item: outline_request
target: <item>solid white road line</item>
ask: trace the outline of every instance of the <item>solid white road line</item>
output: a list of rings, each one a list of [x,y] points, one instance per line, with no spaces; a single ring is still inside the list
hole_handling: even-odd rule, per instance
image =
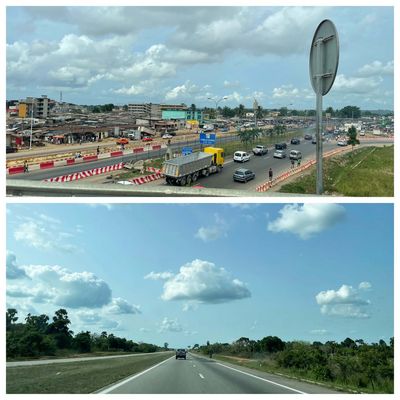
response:
[[[257,379],[262,380],[267,382],[290,390],[301,394],[308,394],[305,392],[303,392],[281,384],[274,382],[246,372],[233,368],[217,362],[216,364],[235,371],[252,377]]]
[[[157,367],[171,359],[175,357],[175,355],[171,357],[147,369],[120,382],[97,393],[101,394],[105,394],[110,392],[119,387],[132,380],[137,378],[142,375]]]
[[[204,376],[203,375],[199,373],[200,378],[204,379]]]

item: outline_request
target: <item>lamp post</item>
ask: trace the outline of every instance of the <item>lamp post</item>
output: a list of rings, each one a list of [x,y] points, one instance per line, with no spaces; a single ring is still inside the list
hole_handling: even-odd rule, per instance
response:
[[[219,102],[223,101],[221,100],[225,100],[229,97],[225,96],[223,97],[222,97],[218,99],[210,97],[208,97],[208,100],[211,100],[215,102],[215,120],[217,116],[217,110]]]
[[[29,150],[31,150],[32,146],[32,137],[33,131],[32,133],[33,125],[33,110],[34,104],[32,101],[31,110],[31,119],[30,136],[30,143]]]

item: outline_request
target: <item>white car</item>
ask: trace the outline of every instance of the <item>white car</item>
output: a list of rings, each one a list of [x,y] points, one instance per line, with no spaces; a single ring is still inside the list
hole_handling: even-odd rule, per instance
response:
[[[337,143],[338,146],[347,146],[347,144],[348,144],[346,140],[339,140]]]
[[[233,161],[234,160],[236,162],[242,162],[249,161],[250,159],[250,154],[246,153],[248,152],[240,151],[238,151],[234,153]]]
[[[162,139],[172,139],[173,136],[169,134],[164,134],[162,137]]]
[[[275,158],[279,158],[281,159],[286,158],[286,151],[284,150],[275,150],[273,157]]]

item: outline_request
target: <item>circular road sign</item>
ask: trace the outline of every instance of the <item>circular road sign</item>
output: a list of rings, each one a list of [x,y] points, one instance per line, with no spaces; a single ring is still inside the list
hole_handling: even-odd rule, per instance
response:
[[[336,76],[339,59],[339,43],[337,31],[332,21],[328,20],[323,20],[316,29],[312,42],[310,51],[309,70],[311,83],[315,93],[323,96],[328,93],[332,86]],[[320,78],[320,85],[318,85],[318,81]]]

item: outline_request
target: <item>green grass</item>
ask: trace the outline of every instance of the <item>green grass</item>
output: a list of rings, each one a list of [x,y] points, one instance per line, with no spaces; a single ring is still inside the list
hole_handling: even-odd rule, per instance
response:
[[[214,355],[213,358],[219,360],[257,370],[264,372],[276,374],[281,374],[294,379],[303,380],[308,380],[322,384],[327,387],[340,391],[354,393],[354,392],[363,393],[394,393],[393,381],[387,381],[379,390],[368,387],[362,388],[362,392],[357,385],[350,383],[326,381],[316,378],[314,374],[310,371],[295,369],[287,369],[278,367],[272,357],[264,357],[260,359],[246,359],[248,358],[241,359],[220,355]]]
[[[386,146],[382,147],[364,147],[356,149],[352,152],[332,157],[328,159],[324,159],[324,194],[363,197],[390,197],[394,196],[394,146]],[[304,175],[290,183],[283,185],[278,192],[288,193],[307,194],[315,194],[316,186],[316,170],[314,166]]]
[[[102,359],[90,361],[83,361],[54,364],[18,367],[8,367],[6,370],[6,394],[16,394],[20,393],[31,394],[43,393],[52,394],[66,394],[89,393],[93,392],[124,378],[144,370],[170,357],[174,353],[170,352],[161,354],[156,353],[148,355],[116,358],[112,359]]]

